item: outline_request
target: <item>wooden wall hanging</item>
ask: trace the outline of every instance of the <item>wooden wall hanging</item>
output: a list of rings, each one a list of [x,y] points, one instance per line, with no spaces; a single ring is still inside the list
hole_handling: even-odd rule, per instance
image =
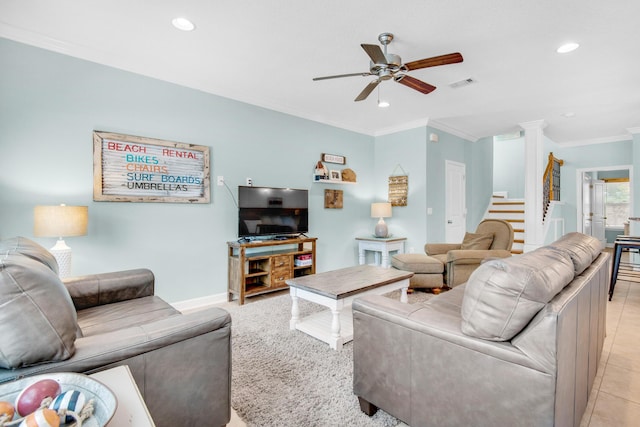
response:
[[[343,209],[343,190],[338,190],[324,189],[324,207],[327,209]]]
[[[94,145],[94,201],[139,202],[206,203],[210,203],[209,147],[106,132],[95,131],[93,135]]]
[[[388,200],[392,206],[407,206],[408,190],[408,176],[401,166],[397,165],[392,174],[389,178],[388,183]],[[399,167],[405,175],[393,175],[398,167]]]

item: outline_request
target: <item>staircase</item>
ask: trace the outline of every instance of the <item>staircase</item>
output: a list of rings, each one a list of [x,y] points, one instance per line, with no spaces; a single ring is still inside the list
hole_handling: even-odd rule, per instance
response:
[[[508,199],[498,195],[494,195],[491,200],[491,204],[484,219],[500,219],[509,222],[512,226],[514,230],[514,241],[511,252],[514,254],[522,254],[524,247],[524,199]]]

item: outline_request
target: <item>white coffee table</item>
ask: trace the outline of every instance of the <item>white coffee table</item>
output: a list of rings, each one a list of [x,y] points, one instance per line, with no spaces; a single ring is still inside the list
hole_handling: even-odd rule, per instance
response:
[[[366,265],[361,265],[332,271],[285,280],[290,288],[292,303],[290,326],[291,330],[297,329],[320,340],[329,344],[332,349],[340,350],[345,342],[353,341],[353,322],[351,308],[352,301],[357,297],[369,294],[385,294],[398,289],[402,290],[401,301],[406,303],[410,277],[414,276],[412,272]],[[318,312],[300,319],[299,298],[326,306],[330,310]]]

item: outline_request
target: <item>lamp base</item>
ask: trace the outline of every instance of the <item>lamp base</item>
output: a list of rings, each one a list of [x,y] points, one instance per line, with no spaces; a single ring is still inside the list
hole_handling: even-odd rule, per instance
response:
[[[63,278],[67,277],[71,275],[71,267],[72,251],[70,247],[66,245],[65,241],[63,239],[59,239],[56,243],[56,245],[49,250],[55,258],[58,264],[59,272],[59,277]]]
[[[386,224],[383,219],[384,218],[380,218],[375,228],[375,236],[379,238],[384,238],[388,237],[388,228]]]

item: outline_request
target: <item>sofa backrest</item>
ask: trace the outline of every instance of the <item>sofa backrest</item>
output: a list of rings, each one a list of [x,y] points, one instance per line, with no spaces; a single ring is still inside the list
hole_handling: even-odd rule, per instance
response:
[[[57,274],[58,268],[56,261],[48,251],[36,243],[21,237],[0,241],[0,319],[0,335],[2,339],[0,346],[0,368],[11,369],[51,361],[65,360],[72,356],[75,350],[75,340],[78,329],[76,312],[69,294]]]
[[[493,233],[493,240],[489,249],[498,249],[511,250],[513,244],[514,234],[513,228],[509,222],[497,219],[485,219],[477,226],[476,232],[481,234],[488,233]]]
[[[552,244],[518,256],[488,261],[475,270],[468,280],[462,305],[462,332],[470,336],[487,340],[500,341],[507,341],[519,334],[532,318],[599,255],[602,248],[600,242],[593,237],[579,233],[570,233]]]

